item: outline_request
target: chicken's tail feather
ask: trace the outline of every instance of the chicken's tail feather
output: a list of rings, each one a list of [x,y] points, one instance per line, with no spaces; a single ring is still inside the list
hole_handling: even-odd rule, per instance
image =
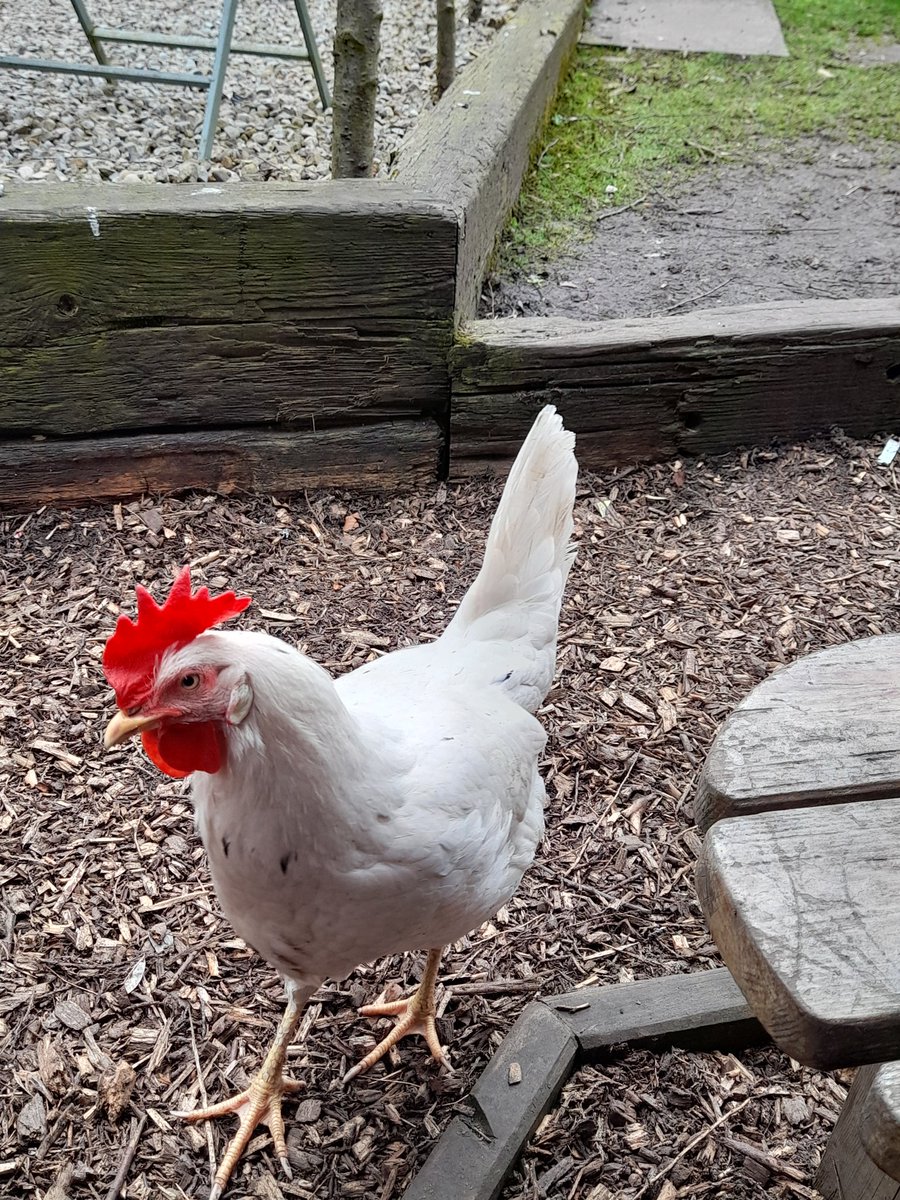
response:
[[[488,536],[482,568],[462,602],[445,635],[451,641],[461,637],[467,642],[491,643],[498,654],[487,653],[486,662],[506,660],[510,665],[507,688],[522,705],[532,709],[540,703],[552,680],[559,613],[565,584],[575,553],[571,543],[577,467],[574,451],[575,435],[565,429],[556,408],[547,405],[538,415],[511,469]]]

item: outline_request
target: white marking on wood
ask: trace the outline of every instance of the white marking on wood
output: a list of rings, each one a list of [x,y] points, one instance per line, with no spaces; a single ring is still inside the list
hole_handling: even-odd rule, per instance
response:
[[[96,208],[91,206],[86,207],[87,220],[93,236],[96,238],[100,238],[100,226]]]
[[[223,191],[221,188],[213,187],[204,187],[190,194],[194,196],[206,194],[219,194]]]

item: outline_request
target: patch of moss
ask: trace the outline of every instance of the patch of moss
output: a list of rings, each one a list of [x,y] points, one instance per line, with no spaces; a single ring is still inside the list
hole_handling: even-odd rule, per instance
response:
[[[775,0],[791,57],[742,59],[724,55],[635,52],[581,47],[563,89],[506,235],[506,254],[546,249],[574,235],[603,209],[630,203],[654,188],[664,190],[705,164],[747,161],[762,148],[773,149],[811,135],[824,135],[852,143],[898,141],[900,72],[896,66],[864,68],[854,64],[850,49],[863,38],[900,38],[900,2],[891,0]]]

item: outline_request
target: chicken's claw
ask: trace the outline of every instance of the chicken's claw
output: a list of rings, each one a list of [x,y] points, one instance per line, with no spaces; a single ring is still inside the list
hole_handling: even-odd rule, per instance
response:
[[[178,1117],[193,1122],[234,1114],[239,1117],[239,1127],[216,1171],[209,1200],[219,1200],[236,1165],[244,1151],[257,1125],[264,1122],[269,1128],[277,1157],[287,1178],[292,1178],[287,1152],[281,1107],[283,1094],[294,1094],[305,1086],[301,1082],[284,1078],[266,1079],[262,1070],[248,1088],[232,1098],[203,1109],[174,1113]]]
[[[435,1026],[435,987],[437,968],[441,955],[441,950],[430,952],[421,984],[411,998],[378,1003],[362,1007],[359,1012],[365,1016],[394,1016],[398,1018],[393,1030],[365,1057],[345,1074],[343,1080],[345,1084],[369,1068],[382,1058],[404,1037],[416,1034],[423,1036],[434,1059],[444,1066],[448,1072],[453,1073],[446,1054],[440,1043]]]
[[[432,1056],[450,1072],[451,1067],[438,1038],[433,1014],[418,1015],[413,1008],[414,997],[391,1004],[365,1006],[359,1011],[366,1016],[398,1015],[398,1019],[393,1029],[380,1043],[344,1076],[343,1082],[347,1083],[373,1065],[388,1053],[402,1038],[415,1034],[424,1036]]]
[[[287,1177],[292,1178],[287,1154],[281,1105],[283,1096],[301,1090],[305,1084],[284,1077],[283,1071],[288,1046],[299,1022],[302,1004],[314,990],[311,986],[306,993],[293,987],[289,990],[288,1005],[263,1064],[248,1088],[230,1099],[202,1109],[173,1114],[192,1122],[233,1114],[239,1117],[239,1127],[215,1173],[209,1200],[220,1200],[231,1175],[258,1124],[265,1123],[270,1129],[276,1154]]]

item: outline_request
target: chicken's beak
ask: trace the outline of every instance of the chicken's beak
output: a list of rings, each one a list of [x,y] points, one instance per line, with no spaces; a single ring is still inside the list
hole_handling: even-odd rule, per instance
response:
[[[150,716],[144,715],[131,716],[119,710],[106,727],[103,738],[104,747],[108,750],[117,746],[135,734],[154,727],[159,724],[161,718],[158,714]]]

